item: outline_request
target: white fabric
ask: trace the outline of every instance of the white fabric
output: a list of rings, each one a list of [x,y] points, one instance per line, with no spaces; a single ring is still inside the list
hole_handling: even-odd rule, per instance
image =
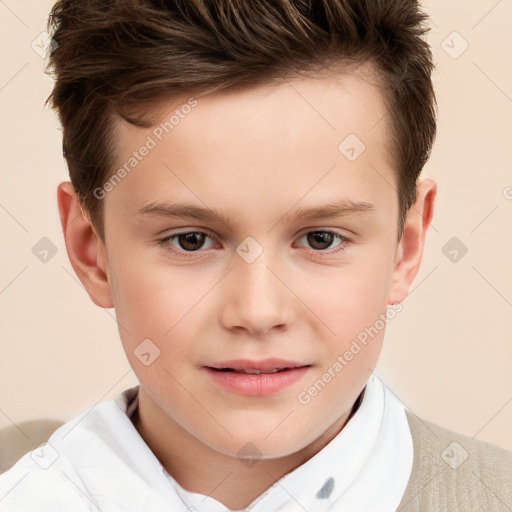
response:
[[[168,474],[134,427],[129,417],[137,405],[138,386],[124,392],[115,400],[101,403],[59,428],[42,447],[26,454],[8,471],[0,476],[0,511],[50,512],[69,511],[77,512],[88,511],[115,512],[119,511],[228,512],[228,508],[215,499],[185,490]],[[340,433],[316,455],[278,481],[245,509],[254,512],[287,511],[310,511],[391,512],[396,510],[404,493],[412,469],[413,453],[412,439],[403,406],[392,392],[373,374],[367,383],[363,399],[358,409]]]

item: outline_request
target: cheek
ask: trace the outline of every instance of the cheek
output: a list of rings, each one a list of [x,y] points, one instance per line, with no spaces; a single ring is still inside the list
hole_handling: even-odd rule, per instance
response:
[[[187,399],[178,383],[172,377],[178,369],[182,369],[194,363],[196,356],[191,352],[195,348],[188,343],[186,328],[194,313],[190,312],[191,306],[197,301],[196,294],[201,291],[185,285],[176,273],[156,271],[154,266],[137,263],[136,258],[120,258],[112,262],[115,269],[112,275],[111,285],[114,290],[116,315],[121,342],[130,364],[138,379],[157,395],[171,393],[178,402]],[[191,387],[184,374],[180,380],[187,390]],[[172,275],[176,275],[176,279],[172,280]]]
[[[114,298],[116,314],[119,321],[124,323],[127,331],[136,332],[140,335],[161,337],[171,329],[193,306],[205,292],[206,287],[209,282],[206,278],[205,273],[192,275],[186,269],[166,267],[153,261],[147,261],[142,256],[138,258],[136,252],[132,252],[129,258],[123,257],[113,258],[111,264],[111,286]]]
[[[138,260],[133,253],[129,258],[112,259],[113,274],[111,284],[114,289],[116,315],[119,332],[123,347],[131,365],[141,382],[151,382],[158,387],[165,381],[167,387],[174,385],[167,372],[175,373],[191,366],[200,365],[205,356],[200,350],[203,345],[199,342],[209,334],[203,332],[211,323],[210,311],[205,311],[210,297],[208,293],[216,279],[212,279],[208,272],[193,272],[184,268],[172,268]]]
[[[305,298],[304,302],[316,316],[319,322],[323,323],[326,330],[327,335],[336,336],[340,343],[345,342],[358,334],[361,330],[374,324],[380,314],[385,313],[391,275],[390,264],[385,261],[379,262],[368,262],[367,264],[351,265],[337,269],[327,274],[320,280],[310,280],[311,286],[304,285],[298,295]]]

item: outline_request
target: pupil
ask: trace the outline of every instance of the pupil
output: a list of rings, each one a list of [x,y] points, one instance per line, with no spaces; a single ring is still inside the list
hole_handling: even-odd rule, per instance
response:
[[[181,247],[186,250],[193,251],[199,249],[203,245],[204,241],[204,234],[200,233],[187,233],[179,236],[179,242]]]
[[[332,244],[333,234],[326,232],[312,232],[307,235],[308,239],[308,243],[314,248],[319,249],[325,249]],[[322,246],[323,243],[326,246]],[[320,247],[317,245],[320,244]]]

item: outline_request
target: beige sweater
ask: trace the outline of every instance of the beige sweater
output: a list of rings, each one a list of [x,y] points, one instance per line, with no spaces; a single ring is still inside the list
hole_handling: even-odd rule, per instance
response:
[[[413,466],[409,482],[397,511],[402,512],[512,512],[512,453],[500,447],[453,432],[416,416],[411,411],[406,411],[412,435],[414,450]]]

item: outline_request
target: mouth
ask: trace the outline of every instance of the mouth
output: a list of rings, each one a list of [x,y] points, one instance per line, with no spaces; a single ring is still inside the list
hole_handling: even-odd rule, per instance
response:
[[[312,364],[275,358],[271,358],[260,361],[242,360],[234,360],[211,364],[203,368],[213,384],[229,392],[250,397],[262,397],[276,394],[298,383],[310,370]]]
[[[259,361],[245,360],[234,360],[215,363],[205,367],[220,372],[229,372],[251,374],[273,374],[295,369],[307,367],[311,366],[311,364],[274,358]]]

